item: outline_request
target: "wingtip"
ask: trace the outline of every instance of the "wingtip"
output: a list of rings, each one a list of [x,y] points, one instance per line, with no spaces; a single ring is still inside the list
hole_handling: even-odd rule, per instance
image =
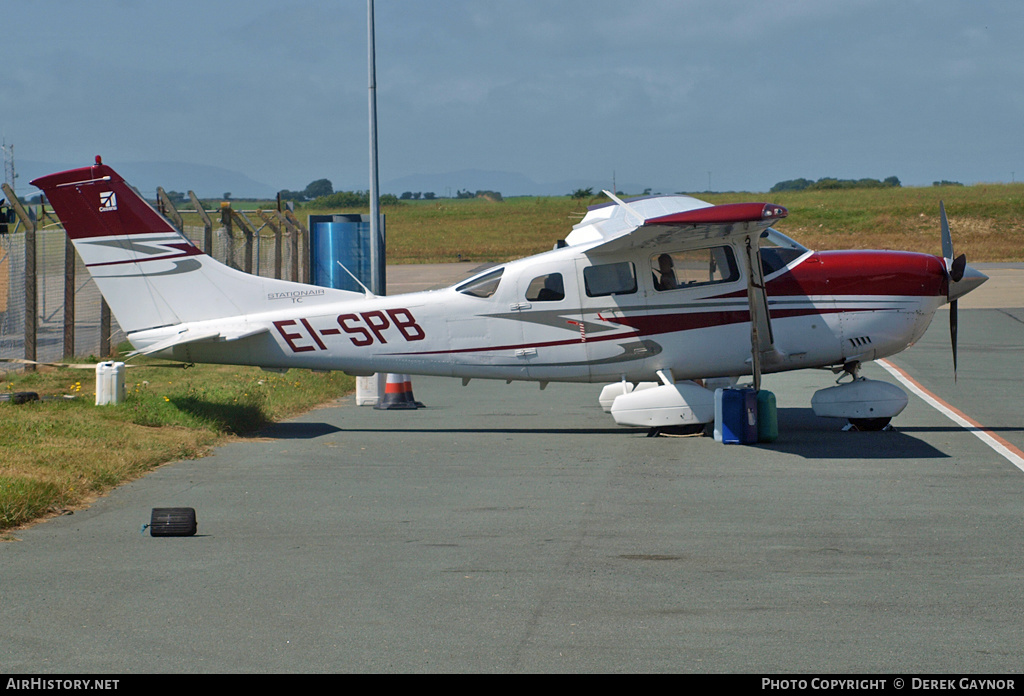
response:
[[[737,203],[712,206],[663,216],[649,220],[647,224],[671,225],[676,224],[724,224],[748,222],[760,222],[784,218],[788,216],[788,210],[782,206],[766,203]]]

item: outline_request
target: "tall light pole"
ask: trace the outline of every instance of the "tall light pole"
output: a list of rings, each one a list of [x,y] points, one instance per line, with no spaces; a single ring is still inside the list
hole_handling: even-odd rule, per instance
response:
[[[376,79],[375,74],[375,52],[374,7],[373,0],[368,0],[368,50],[369,80],[369,127],[370,149],[370,227],[371,247],[370,251],[371,269],[371,290],[374,294],[381,295],[385,293],[385,276],[383,258],[384,244],[380,231],[378,158],[377,151]]]

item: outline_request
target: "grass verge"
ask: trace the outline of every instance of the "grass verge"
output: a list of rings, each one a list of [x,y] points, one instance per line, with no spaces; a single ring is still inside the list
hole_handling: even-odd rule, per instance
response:
[[[5,375],[2,392],[35,391],[42,399],[21,404],[0,401],[0,530],[10,529],[40,518],[85,504],[91,499],[166,462],[201,456],[229,437],[253,433],[267,423],[288,417],[338,397],[354,389],[354,378],[335,371],[327,374],[295,369],[283,374],[264,372],[256,368],[204,365],[185,369],[143,359],[126,370],[126,399],[120,405],[95,407],[95,374],[89,371],[55,368]]]

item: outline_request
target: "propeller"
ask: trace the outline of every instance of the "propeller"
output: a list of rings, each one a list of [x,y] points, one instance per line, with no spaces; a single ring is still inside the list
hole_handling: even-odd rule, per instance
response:
[[[950,301],[950,332],[955,383],[957,378],[957,350],[958,328],[958,300],[952,296],[953,284],[962,280],[966,269],[966,255],[962,254],[954,259],[953,243],[943,202],[940,200],[941,231],[942,237],[942,251],[948,276],[950,281],[949,297],[953,297]]]

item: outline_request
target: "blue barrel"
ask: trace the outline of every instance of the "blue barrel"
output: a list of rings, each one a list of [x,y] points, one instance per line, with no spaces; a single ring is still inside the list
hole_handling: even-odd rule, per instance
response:
[[[309,223],[310,234],[311,282],[318,286],[357,292],[365,292],[359,282],[372,290],[372,270],[371,237],[369,215],[324,215],[320,216],[310,216]],[[384,287],[383,250],[378,256],[381,261],[380,276]],[[353,274],[359,281],[353,279]]]

